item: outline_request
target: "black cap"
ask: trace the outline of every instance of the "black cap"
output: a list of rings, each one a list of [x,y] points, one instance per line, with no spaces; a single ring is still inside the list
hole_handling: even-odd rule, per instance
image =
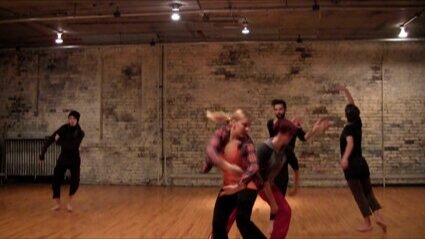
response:
[[[80,113],[74,110],[70,112],[68,116],[68,117],[71,116],[75,117],[77,120],[78,122],[80,118]]]

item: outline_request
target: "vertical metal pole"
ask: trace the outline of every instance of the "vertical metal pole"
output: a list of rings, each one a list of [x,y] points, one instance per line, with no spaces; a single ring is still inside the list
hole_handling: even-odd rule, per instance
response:
[[[384,49],[383,50],[384,52],[381,57],[381,78],[382,76],[381,83],[381,149],[382,155],[381,153],[382,173],[382,181],[384,189],[386,186],[386,180],[385,163],[385,159],[384,155],[385,151],[384,144],[384,118],[384,81],[385,77],[384,72],[385,72],[383,68],[384,68],[384,64],[383,63],[384,59],[384,55],[386,47],[386,45],[384,45]]]

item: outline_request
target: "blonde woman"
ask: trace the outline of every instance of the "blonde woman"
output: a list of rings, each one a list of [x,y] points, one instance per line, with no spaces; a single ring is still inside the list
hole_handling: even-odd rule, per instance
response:
[[[214,207],[212,229],[214,239],[228,239],[226,227],[229,217],[233,210],[237,208],[236,218],[237,226],[243,238],[261,239],[265,239],[265,236],[251,220],[252,208],[256,199],[258,187],[261,187],[261,179],[258,172],[258,166],[254,144],[248,133],[251,122],[247,114],[242,110],[239,109],[231,114],[220,112],[211,112],[207,111],[207,118],[215,122],[221,122],[225,124],[214,132],[207,146],[207,157],[204,166],[204,173],[208,172],[214,164],[219,167],[223,176],[223,183]]]

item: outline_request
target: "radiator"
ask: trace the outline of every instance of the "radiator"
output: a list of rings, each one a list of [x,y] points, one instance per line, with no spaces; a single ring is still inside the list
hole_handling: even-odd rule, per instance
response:
[[[55,142],[51,145],[45,155],[45,160],[42,162],[39,161],[39,155],[46,140],[47,139],[5,139],[5,172],[6,176],[34,176],[35,179],[38,176],[52,176],[56,161],[60,153],[60,147]]]

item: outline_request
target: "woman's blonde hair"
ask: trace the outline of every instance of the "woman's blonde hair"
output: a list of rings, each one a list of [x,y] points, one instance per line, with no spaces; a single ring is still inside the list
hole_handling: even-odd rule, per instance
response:
[[[206,112],[206,117],[212,121],[216,122],[217,123],[228,123],[232,121],[237,121],[241,120],[246,119],[249,121],[250,121],[250,117],[249,116],[246,112],[241,109],[236,109],[232,114],[221,111],[218,111],[212,112],[208,110]]]

